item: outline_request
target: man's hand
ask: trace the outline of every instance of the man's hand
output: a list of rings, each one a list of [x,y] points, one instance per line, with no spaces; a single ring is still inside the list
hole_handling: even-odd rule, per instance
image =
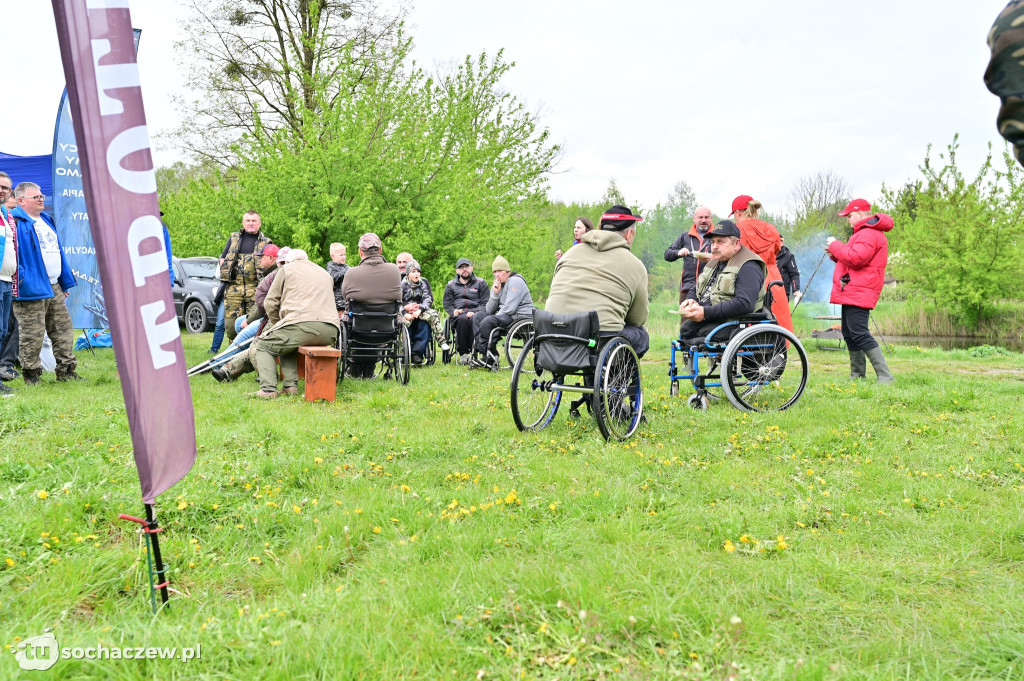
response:
[[[413,314],[406,312],[403,316],[406,321],[412,321],[415,317]]]
[[[403,309],[407,312],[414,312],[420,308],[419,304],[414,302],[405,305]]]
[[[460,308],[458,308],[453,311],[453,317],[457,317],[464,313],[464,309]]]
[[[683,318],[699,322],[704,321],[704,308],[693,299],[688,299],[680,304],[679,313]]]
[[[246,320],[242,318],[241,323],[241,328],[244,329],[248,324]]]
[[[557,249],[559,250],[556,250],[555,255],[556,260],[560,259],[562,257],[563,253],[561,249]]]
[[[475,314],[475,312],[471,311],[466,313],[467,318],[472,318]]]
[[[67,299],[68,298],[70,294],[68,291],[64,291],[63,294],[65,299]]]
[[[794,292],[794,301],[798,302],[802,297],[802,292],[798,290]]]
[[[690,255],[690,251],[686,248],[682,248],[677,253],[679,257],[685,257]]]
[[[830,246],[832,242],[836,241],[836,239],[835,238],[830,236],[826,241],[825,250],[827,253],[829,250],[829,246]]]
[[[493,294],[497,295],[500,294],[500,293],[502,286],[500,282],[496,280],[494,284],[491,289]]]

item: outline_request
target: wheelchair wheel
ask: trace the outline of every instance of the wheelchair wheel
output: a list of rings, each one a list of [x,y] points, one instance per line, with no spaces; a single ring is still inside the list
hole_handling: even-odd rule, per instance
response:
[[[395,345],[394,372],[394,378],[399,381],[402,385],[407,385],[410,379],[411,363],[411,343],[407,328],[403,326],[400,331],[399,337],[396,341]]]
[[[448,342],[450,350],[442,350],[442,363],[446,365],[451,363],[455,352],[455,336],[451,317],[446,317],[444,321],[443,331],[444,335],[444,339]]]
[[[670,387],[669,392],[670,396],[678,396],[680,391],[680,385],[678,380],[672,380],[670,383]]]
[[[343,322],[340,327],[340,332],[338,337],[337,348],[342,354],[338,362],[338,370],[337,383],[340,384],[343,382],[347,368],[347,360],[348,336],[346,326]]]
[[[595,389],[594,400],[594,410],[600,430],[606,439],[624,440],[632,436],[638,427],[642,416],[643,398],[639,360],[633,348],[622,337],[614,337],[605,345],[599,357],[594,378]]]
[[[692,409],[700,411],[705,411],[709,408],[710,402],[708,395],[704,394],[693,393],[687,400],[687,405]]]
[[[558,410],[562,395],[562,391],[550,391],[543,388],[538,384],[557,380],[554,375],[537,367],[535,353],[533,349],[533,340],[529,339],[526,343],[513,368],[511,382],[511,411],[517,427],[520,431],[538,431],[550,424]]]
[[[423,362],[423,366],[432,366],[436,362],[438,345],[435,335],[432,329],[427,344]]]
[[[507,360],[510,367],[515,365],[517,359],[524,349],[527,342],[533,336],[533,323],[532,319],[524,319],[512,324],[505,339],[504,346],[504,352]]]
[[[724,351],[721,370],[724,392],[731,403],[739,409],[746,411],[768,412],[785,410],[796,403],[806,386],[808,375],[808,364],[805,350],[796,336],[787,330],[775,324],[759,324],[743,329],[732,338]]]

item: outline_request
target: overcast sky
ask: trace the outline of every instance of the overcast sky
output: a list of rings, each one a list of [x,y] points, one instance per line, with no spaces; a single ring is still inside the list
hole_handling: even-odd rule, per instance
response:
[[[855,193],[874,201],[883,182],[894,184],[915,176],[929,142],[942,149],[960,132],[962,165],[973,171],[980,163],[990,140],[1003,150],[994,123],[998,102],[981,80],[988,58],[986,35],[1005,0],[934,0],[925,4],[908,0],[863,0],[855,4],[800,0],[669,1],[533,0],[493,5],[467,0],[418,0],[410,17],[418,61],[425,66],[501,48],[517,65],[504,85],[535,109],[565,153],[550,186],[552,199],[597,201],[613,177],[629,201],[649,207],[665,199],[675,182],[684,179],[717,214],[727,214],[732,197],[745,192],[761,200],[771,212],[784,212],[791,189],[799,177],[830,169],[846,179]],[[8,67],[6,106],[0,107],[0,151],[22,155],[49,153],[63,76],[49,0],[4,0],[3,45]],[[184,86],[172,43],[184,34],[178,20],[186,15],[179,0],[131,0],[133,23],[142,30],[139,62],[150,133],[174,129],[179,119],[168,98]],[[156,150],[156,163],[164,166],[179,158],[173,149]]]

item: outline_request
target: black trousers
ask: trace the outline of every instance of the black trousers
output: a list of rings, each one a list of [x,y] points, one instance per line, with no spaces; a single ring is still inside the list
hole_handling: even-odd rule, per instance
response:
[[[843,337],[849,350],[860,351],[870,351],[879,345],[870,333],[868,326],[870,310],[865,308],[844,304],[841,308],[841,328]]]
[[[626,325],[618,332],[601,332],[599,336],[608,337],[621,336],[626,340],[636,353],[638,358],[642,358],[649,349],[649,335],[644,327],[630,326]]]
[[[474,320],[481,319],[476,324],[476,351],[481,354],[486,350],[492,352],[496,352],[496,346],[488,347],[491,332],[498,327],[506,329],[515,321],[515,318],[509,315],[502,315],[498,314],[482,316],[478,314],[474,316]]]
[[[471,352],[473,347],[474,329],[473,319],[477,316],[469,317],[464,313],[455,317],[450,317],[454,326],[456,339],[455,345],[459,355],[467,354]]]
[[[8,331],[6,339],[0,339],[0,367],[9,367],[13,368],[15,364],[19,363],[18,358],[20,337],[16,318],[12,308],[8,322]]]

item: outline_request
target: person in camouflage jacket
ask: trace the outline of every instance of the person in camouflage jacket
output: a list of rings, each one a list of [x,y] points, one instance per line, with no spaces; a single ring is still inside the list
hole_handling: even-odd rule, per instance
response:
[[[245,317],[249,309],[253,304],[256,288],[265,273],[260,264],[259,254],[271,241],[261,230],[261,218],[256,212],[249,210],[243,216],[243,229],[230,235],[220,258],[220,279],[224,284],[225,327],[230,341],[236,337],[235,320],[240,317]]]

